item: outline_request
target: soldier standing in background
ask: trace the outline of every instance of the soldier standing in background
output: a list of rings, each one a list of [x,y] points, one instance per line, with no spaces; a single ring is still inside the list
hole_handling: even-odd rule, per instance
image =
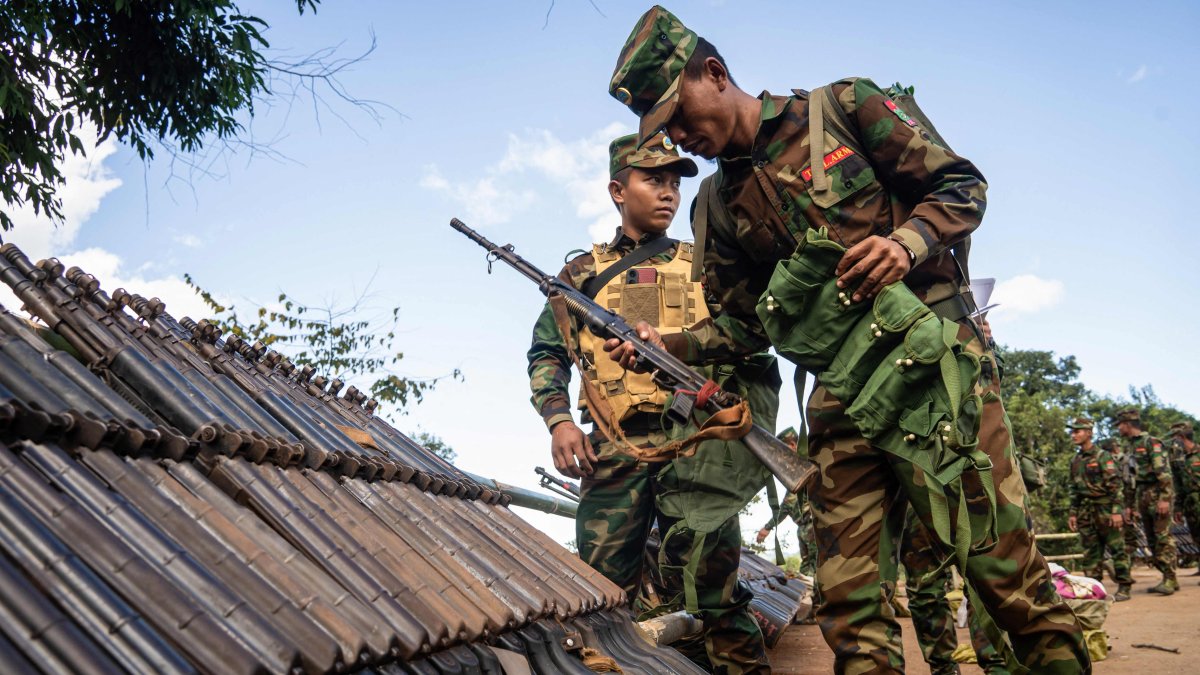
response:
[[[1177,490],[1176,501],[1176,521],[1185,521],[1194,542],[1200,543],[1200,446],[1195,443],[1192,422],[1183,421],[1172,424],[1167,438],[1174,444],[1179,459],[1175,466],[1175,474]],[[1196,574],[1200,575],[1200,568]]]
[[[1124,525],[1123,529],[1124,549],[1132,567],[1137,559],[1139,544],[1137,535],[1139,519],[1135,503],[1136,495],[1136,468],[1132,463],[1132,458],[1115,438],[1107,438],[1100,441],[1097,445],[1102,449],[1110,453],[1114,460],[1122,483]]]
[[[647,538],[656,521],[662,538],[658,562],[669,603],[694,604],[706,627],[702,643],[679,648],[702,667],[718,673],[767,673],[769,668],[761,630],[747,608],[753,593],[737,579],[742,539],[737,514],[745,500],[726,509],[731,514],[712,517],[713,499],[690,499],[676,470],[682,462],[692,484],[703,478],[700,449],[695,457],[646,461],[628,454],[598,428],[586,436],[573,420],[568,390],[573,352],[578,354],[582,375],[606,403],[630,446],[652,449],[669,443],[673,429],[663,427],[663,409],[669,395],[646,374],[630,373],[603,356],[599,339],[564,312],[558,317],[548,302],[534,328],[532,345],[527,356],[533,403],[551,432],[553,461],[559,473],[581,479],[576,526],[579,557],[625,590],[631,603],[636,603],[642,583]],[[615,239],[569,261],[559,277],[627,317],[645,318],[665,333],[686,329],[711,316],[699,284],[689,282],[691,245],[668,239],[665,234],[680,204],[680,176],[696,176],[695,162],[681,157],[661,134],[638,147],[636,134],[615,139],[610,146],[610,195],[623,219]],[[744,472],[739,464],[724,470],[739,474],[725,477],[731,493],[755,466],[763,475],[749,496],[760,490],[767,472],[756,462]],[[779,377],[773,359],[758,379],[773,385],[776,405]],[[773,406],[756,406],[756,420],[774,426]],[[585,407],[585,416],[608,418]],[[699,530],[690,526],[704,520],[713,521]]]
[[[815,562],[816,554],[811,512],[808,505],[807,488],[799,492],[786,495],[778,510],[757,533],[756,542],[761,544],[775,527],[785,519],[790,517],[797,526],[799,553],[801,560],[799,569],[800,573],[811,578],[815,573]],[[795,450],[798,444],[799,435],[794,428],[789,427],[777,436]]]
[[[953,252],[980,223],[986,202],[984,177],[972,163],[952,152],[869,79],[851,78],[834,83],[823,100],[797,89],[788,95],[751,95],[738,88],[720,52],[664,8],[655,6],[640,18],[622,49],[608,90],[641,119],[640,137],[647,140],[664,128],[684,151],[720,162],[719,204],[730,218],[710,220],[703,257],[707,283],[725,313],[711,329],[658,338],[668,351],[690,364],[712,362],[764,348],[769,340],[755,310],[778,263],[795,253],[798,242],[823,228],[846,249],[836,271],[846,305],[867,300],[900,279],[941,319],[957,323],[956,349],[992,361],[969,315],[974,308],[960,293],[964,282]],[[809,455],[821,471],[811,495],[818,546],[817,580],[823,604],[816,617],[835,658],[835,672],[900,672],[904,662],[898,626],[882,585],[897,583],[896,545],[907,500],[928,529],[943,528],[914,464],[867,441],[846,413],[846,406],[818,380],[808,404]],[[978,439],[994,478],[997,544],[989,552],[975,551],[965,563],[966,575],[999,625],[1009,630],[1021,663],[1044,674],[1090,672],[1090,661],[1075,614],[1058,598],[1048,569],[1024,521],[1024,487],[1016,480],[1011,438],[992,367],[970,384],[982,399]],[[810,106],[828,105],[825,132],[810,143]],[[631,345],[609,344],[610,356],[631,367],[635,351]],[[850,130],[844,139],[830,133],[839,117]],[[642,339],[657,340],[653,329],[639,324]],[[939,544],[942,557],[957,552]]]
[[[1113,600],[1118,602],[1129,600],[1133,581],[1130,569],[1130,561],[1124,547],[1123,486],[1119,468],[1111,454],[1092,443],[1093,421],[1082,417],[1068,423],[1072,442],[1079,448],[1070,465],[1071,487],[1070,512],[1067,525],[1072,532],[1079,532],[1083,551],[1082,567],[1087,575],[1102,581],[1106,549],[1111,554],[1114,573],[1112,578],[1119,586]]]
[[[1140,412],[1136,409],[1128,409],[1118,413],[1116,417],[1117,429],[1124,440],[1125,450],[1136,470],[1136,492],[1135,503],[1152,555],[1152,563],[1164,577],[1159,584],[1149,589],[1149,592],[1165,595],[1173,594],[1179,587],[1175,574],[1176,550],[1170,527],[1172,520],[1173,480],[1168,453],[1159,439],[1153,437],[1141,428]]]

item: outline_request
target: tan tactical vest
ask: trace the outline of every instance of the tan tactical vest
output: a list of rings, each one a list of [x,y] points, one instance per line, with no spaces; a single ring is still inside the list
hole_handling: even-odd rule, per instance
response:
[[[700,284],[690,281],[692,250],[691,243],[679,243],[674,258],[665,262],[651,260],[639,264],[613,278],[594,298],[598,304],[619,314],[632,326],[644,320],[663,334],[679,333],[710,316]],[[580,351],[589,370],[584,374],[607,400],[617,419],[623,421],[636,412],[660,412],[665,407],[670,392],[658,386],[649,373],[640,374],[625,370],[602,349],[603,341],[585,327],[579,333]],[[621,259],[621,254],[603,245],[594,245],[592,251],[596,264],[596,273],[600,274]],[[584,407],[584,396],[580,395],[580,408]]]

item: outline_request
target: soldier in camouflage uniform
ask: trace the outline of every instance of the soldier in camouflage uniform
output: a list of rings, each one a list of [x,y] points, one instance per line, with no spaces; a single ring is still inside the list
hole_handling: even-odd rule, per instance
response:
[[[1102,581],[1106,549],[1112,557],[1113,579],[1119,586],[1114,598],[1118,602],[1128,600],[1133,580],[1130,571],[1130,560],[1124,548],[1123,487],[1120,470],[1111,454],[1092,443],[1093,422],[1085,418],[1076,418],[1067,425],[1078,451],[1070,463],[1071,495],[1068,527],[1073,532],[1079,532],[1084,555],[1082,566],[1087,575]]]
[[[1179,459],[1174,468],[1177,492],[1176,499],[1176,519],[1185,521],[1194,541],[1200,540],[1200,446],[1195,443],[1192,423],[1187,421],[1173,423],[1167,437],[1174,445]]]
[[[848,249],[836,271],[847,304],[873,298],[884,286],[901,279],[939,316],[959,322],[957,349],[982,357],[986,351],[960,290],[964,286],[951,250],[979,225],[985,205],[985,181],[974,165],[934,141],[932,135],[869,79],[850,78],[833,83],[828,109],[852,128],[854,139],[832,135],[830,122],[821,138],[824,173],[810,167],[808,93],[753,96],[737,88],[719,52],[665,9],[656,6],[641,17],[621,50],[609,87],[610,94],[640,117],[640,136],[647,139],[665,128],[672,141],[686,152],[719,161],[719,199],[731,223],[710,219],[704,243],[706,282],[725,312],[718,320],[689,332],[660,338],[667,350],[690,363],[712,362],[764,348],[768,341],[755,309],[778,263],[790,256],[811,229],[827,228],[830,238]],[[881,588],[897,582],[896,545],[908,500],[928,530],[934,527],[929,491],[917,482],[914,465],[867,442],[846,413],[846,402],[838,400],[818,381],[808,404],[810,458],[821,468],[811,495],[818,546],[817,583],[824,603],[816,615],[826,641],[834,651],[836,672],[900,672],[904,664],[897,622]],[[998,544],[989,552],[970,555],[965,574],[1000,627],[1008,631],[1023,665],[1042,673],[1090,672],[1090,661],[1075,614],[1058,598],[1048,569],[1026,525],[1023,508],[1025,492],[1015,467],[1012,444],[993,371],[978,379],[975,392],[983,397],[978,446],[990,461],[995,482]],[[611,357],[632,368],[635,348],[614,342],[606,345]],[[806,54],[803,42],[789,46],[788,53]],[[653,332],[641,326],[641,335],[654,340]],[[813,181],[820,172],[824,180],[819,190]],[[942,557],[953,553],[939,545]]]
[[[756,541],[761,544],[775,527],[786,518],[791,518],[797,526],[799,553],[801,560],[799,570],[801,574],[811,577],[815,576],[815,543],[812,525],[812,516],[808,506],[807,489],[786,495],[778,510],[757,533]],[[777,436],[795,450],[799,437],[794,428],[789,427]]]
[[[1130,462],[1136,467],[1136,490],[1135,503],[1152,555],[1152,563],[1164,577],[1159,584],[1149,589],[1151,593],[1170,595],[1179,589],[1175,571],[1176,550],[1170,527],[1172,520],[1173,480],[1168,453],[1159,439],[1142,430],[1139,410],[1129,409],[1118,413],[1116,417],[1117,428],[1124,441],[1125,449]]]
[[[660,532],[667,533],[678,520],[664,513],[656,500],[664,489],[663,472],[669,462],[644,462],[623,453],[596,431],[585,436],[572,418],[568,390],[572,360],[549,303],[535,325],[528,357],[532,400],[551,432],[554,466],[565,475],[582,479],[577,519],[577,544],[580,557],[626,591],[631,602],[636,600],[642,583],[644,553],[650,529],[657,523]],[[753,594],[737,578],[741,543],[740,530],[736,514],[703,539],[702,546],[693,551],[694,536],[664,537],[659,562],[667,590],[683,594],[681,575],[668,572],[685,568],[693,555],[698,558],[694,576],[698,605],[706,627],[703,646],[684,652],[704,667],[728,674],[770,672],[762,635],[747,606]],[[597,275],[598,265],[635,254],[663,237],[680,203],[679,177],[697,175],[694,161],[679,156],[660,134],[638,149],[635,134],[615,139],[610,146],[610,194],[622,215],[622,225],[613,242],[570,260],[559,276],[581,290]],[[662,407],[642,404],[620,418],[621,429],[634,447],[658,447],[670,440],[662,424]],[[669,264],[690,252],[689,244],[674,242],[660,253],[618,276],[639,282],[654,276],[653,286],[667,274],[683,279]],[[622,380],[600,382],[601,391],[610,402]],[[585,330],[571,317],[571,345],[578,345]],[[596,377],[596,366],[587,362],[585,352],[586,377]],[[596,292],[601,301],[613,296],[604,293],[607,284]]]
[[[1122,485],[1124,525],[1123,529],[1124,549],[1132,567],[1138,556],[1138,545],[1137,524],[1140,523],[1135,504],[1136,492],[1136,469],[1131,464],[1132,459],[1116,438],[1105,438],[1097,444],[1103,450],[1109,452],[1115,462]]]

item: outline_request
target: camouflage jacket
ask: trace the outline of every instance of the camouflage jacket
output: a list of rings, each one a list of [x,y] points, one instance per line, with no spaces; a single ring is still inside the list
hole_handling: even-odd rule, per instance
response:
[[[569,390],[572,362],[562,335],[555,321],[548,302],[544,307],[534,326],[531,346],[527,353],[528,365],[527,369],[532,393],[531,402],[550,429],[559,422],[573,420]],[[596,265],[593,255],[589,252],[571,259],[557,276],[579,289],[586,280],[596,276]],[[647,236],[640,242],[635,242],[618,228],[617,237],[608,245],[611,249],[625,254],[661,236]],[[672,247],[650,260],[667,262],[673,258],[677,247]],[[572,341],[577,343],[579,322],[571,316]]]
[[[729,227],[712,219],[704,257],[707,287],[727,314],[709,327],[665,341],[673,354],[689,362],[719,360],[765,347],[767,341],[754,311],[777,262],[793,253],[799,239],[809,227],[828,227],[832,239],[849,247],[873,235],[891,235],[915,253],[914,267],[904,280],[925,302],[935,302],[956,293],[957,267],[948,249],[979,227],[985,207],[986,182],[975,165],[939,145],[869,79],[848,79],[833,84],[833,92],[857,132],[857,139],[835,139],[826,124],[824,164],[837,201],[823,208],[810,196],[811,182],[807,94],[776,96],[763,92],[759,127],[749,156],[719,161],[723,177],[719,194],[735,224]]]
[[[1070,466],[1071,485],[1070,511],[1075,516],[1081,507],[1090,506],[1100,507],[1111,513],[1120,513],[1124,505],[1122,479],[1118,466],[1111,453],[1094,445],[1086,451],[1081,448],[1072,459]]]
[[[1200,444],[1193,445],[1192,450],[1188,451],[1180,443],[1175,454],[1177,461],[1173,463],[1173,471],[1176,481],[1176,503],[1182,506],[1185,499],[1192,495],[1200,495]]]
[[[798,525],[804,517],[807,506],[807,499],[803,490],[801,493],[789,493],[784,499],[779,508],[778,513],[772,516],[761,529],[770,530],[789,517]]]
[[[1161,499],[1171,500],[1173,496],[1173,481],[1168,450],[1164,447],[1160,440],[1151,436],[1148,432],[1142,432],[1140,435],[1125,439],[1126,452],[1132,457],[1132,463],[1136,470],[1136,482],[1139,488],[1156,485],[1162,489]]]

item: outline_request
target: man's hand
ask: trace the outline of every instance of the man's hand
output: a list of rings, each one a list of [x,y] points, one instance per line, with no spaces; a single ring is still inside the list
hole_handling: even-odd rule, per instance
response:
[[[1183,524],[1184,520],[1182,513],[1177,511],[1173,515],[1173,519],[1176,524]]]
[[[758,531],[756,538],[756,542],[761,544],[765,540],[769,534],[770,530],[763,528]]]
[[[1132,510],[1129,508],[1124,508],[1124,517],[1127,522],[1132,522]]]
[[[1157,515],[1162,516],[1167,515],[1170,510],[1170,502],[1165,500],[1159,500],[1156,505],[1156,511]]]
[[[1077,532],[1077,520],[1076,516],[1072,515],[1068,519],[1068,527],[1071,532]]]
[[[623,368],[637,372],[642,372],[635,367],[637,353],[635,346],[629,342],[622,341],[616,338],[611,338],[605,342],[603,347],[611,359],[618,362]],[[658,331],[644,320],[635,325],[635,330],[640,338],[653,344],[665,350],[665,345]]]
[[[872,298],[885,286],[903,278],[911,268],[912,264],[908,250],[899,242],[877,235],[872,235],[847,250],[836,268],[836,273],[839,277],[837,284],[839,288],[846,288],[857,285],[851,297],[854,302]]]
[[[1124,523],[1124,519],[1121,513],[1116,513],[1111,515],[1110,521],[1111,527],[1115,528],[1119,528],[1123,527]]]
[[[552,459],[555,467],[560,474],[573,478],[581,478],[593,473],[593,462],[599,461],[587,437],[575,423],[570,421],[564,421],[555,425],[551,431],[552,435]]]

